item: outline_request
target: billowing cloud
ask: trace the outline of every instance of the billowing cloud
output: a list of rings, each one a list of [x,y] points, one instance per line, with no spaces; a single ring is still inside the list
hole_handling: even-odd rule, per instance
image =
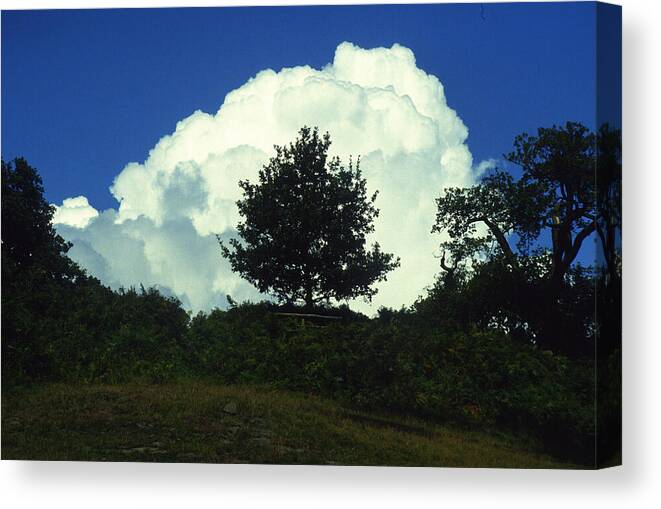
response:
[[[159,285],[179,296],[187,307],[196,310],[224,306],[227,293],[239,300],[259,298],[256,290],[231,271],[227,262],[221,258],[214,233],[230,239],[239,218],[235,203],[240,197],[239,179],[256,180],[258,171],[273,153],[273,145],[293,142],[301,125],[317,126],[331,135],[331,152],[346,161],[350,155],[361,156],[361,167],[371,190],[379,190],[377,205],[381,211],[372,240],[401,258],[401,267],[389,275],[387,282],[382,283],[371,307],[359,300],[354,306],[367,312],[383,305],[397,307],[410,304],[432,282],[439,265],[434,256],[441,238],[429,232],[435,218],[435,199],[445,187],[470,185],[474,177],[472,156],[465,142],[469,132],[455,111],[448,106],[440,80],[418,68],[412,51],[397,44],[390,48],[362,49],[348,42],[338,45],[333,62],[320,70],[306,66],[262,71],[228,95],[215,115],[198,111],[178,123],[174,132],[161,138],[143,163],[129,163],[116,177],[110,189],[119,204],[118,209],[105,211],[96,218],[84,197],[65,200],[54,218],[62,235],[75,244],[69,254],[91,273],[112,286]]]
[[[498,167],[498,162],[495,158],[490,158],[480,162],[475,168],[475,172],[476,176],[482,175],[490,170],[494,169]]]
[[[90,205],[86,197],[82,196],[65,199],[60,206],[55,205],[55,210],[53,218],[53,222],[57,224],[66,224],[78,228],[85,228],[89,223],[93,219],[99,215],[97,210]]]

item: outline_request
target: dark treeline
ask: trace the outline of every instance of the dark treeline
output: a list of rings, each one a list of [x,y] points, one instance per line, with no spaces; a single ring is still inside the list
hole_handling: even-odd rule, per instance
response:
[[[440,276],[413,305],[397,310],[382,308],[373,319],[331,302],[360,295],[372,297],[370,285],[398,266],[397,258],[365,244],[365,235],[372,231],[376,195],[368,198],[358,165],[345,170],[337,160],[317,164],[315,173],[345,198],[340,207],[330,196],[324,206],[347,211],[344,217],[315,232],[316,216],[303,227],[317,250],[288,241],[278,245],[280,260],[298,260],[289,277],[276,266],[264,267],[262,242],[272,242],[269,229],[291,219],[271,210],[267,220],[252,222],[271,195],[278,199],[278,174],[288,176],[287,190],[299,185],[284,148],[261,173],[259,185],[243,183],[241,240],[222,247],[235,270],[277,299],[273,302],[230,304],[229,308],[190,316],[176,298],[162,296],[156,289],[110,290],[67,258],[68,245],[51,226],[53,208],[44,200],[41,178],[23,158],[2,164],[2,390],[38,383],[59,382],[89,383],[160,382],[200,376],[223,383],[264,384],[331,397],[350,405],[514,432],[559,457],[594,466],[596,442],[601,459],[617,452],[618,445],[599,436],[619,434],[621,264],[619,199],[621,178],[619,132],[604,127],[595,135],[576,123],[517,138],[508,159],[523,168],[520,180],[497,170],[469,189],[447,189],[439,199],[435,231],[450,233],[439,254]],[[288,150],[315,145],[324,157],[330,141],[308,129]],[[575,262],[582,243],[595,237],[598,255],[594,265],[583,266]],[[278,313],[302,310],[341,319],[303,319]],[[353,256],[342,255],[326,235],[341,235]],[[342,232],[342,224],[356,223],[349,237]],[[610,311],[595,316],[595,303]],[[595,162],[603,179],[594,182]],[[598,424],[595,420],[596,397],[600,402]],[[550,233],[549,249],[539,240]],[[601,374],[597,394],[594,381],[597,370]],[[289,252],[292,243],[300,248],[298,254]]]

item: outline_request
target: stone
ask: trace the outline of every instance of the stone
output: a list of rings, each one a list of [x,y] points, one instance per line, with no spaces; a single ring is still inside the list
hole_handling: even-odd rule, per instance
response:
[[[120,451],[124,454],[144,454],[146,453],[151,454],[163,454],[168,452],[161,449],[154,447],[137,447],[128,449],[123,449]]]
[[[267,447],[271,446],[271,442],[268,438],[262,437],[255,437],[248,440],[254,445],[261,447]]]
[[[238,411],[236,403],[232,402],[231,402],[226,405],[225,406],[223,410],[225,413],[230,414],[232,415],[237,414]]]
[[[177,458],[181,460],[188,461],[199,461],[203,459],[203,456],[192,452],[190,453],[181,453],[177,455]]]

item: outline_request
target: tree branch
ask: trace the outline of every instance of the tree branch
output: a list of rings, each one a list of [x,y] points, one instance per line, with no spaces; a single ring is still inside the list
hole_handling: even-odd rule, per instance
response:
[[[482,217],[477,220],[479,221],[483,221],[491,231],[496,239],[501,249],[506,257],[512,264],[516,264],[516,257],[509,244],[504,234],[497,224],[485,217]]]
[[[593,215],[589,213],[591,207],[579,207],[574,209],[569,213],[567,218],[567,222],[571,223],[575,220],[582,218],[580,217],[585,217],[589,219],[594,219]]]
[[[457,265],[457,261],[454,262],[453,266],[448,266],[445,261],[446,252],[444,250],[443,253],[441,257],[440,264],[442,269],[451,274],[455,272]]]
[[[591,223],[584,227],[576,236],[572,245],[566,252],[565,256],[563,260],[563,268],[565,272],[577,256],[581,246],[583,242],[589,235],[595,231],[595,222],[591,222]]]

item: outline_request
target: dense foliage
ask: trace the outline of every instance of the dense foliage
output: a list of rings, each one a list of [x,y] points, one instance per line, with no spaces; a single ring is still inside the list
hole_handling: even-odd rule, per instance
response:
[[[243,220],[237,228],[240,239],[230,239],[231,249],[221,243],[223,255],[229,259],[233,270],[252,283],[263,293],[270,293],[283,302],[304,302],[308,308],[322,301],[339,300],[362,296],[370,299],[376,292],[372,284],[386,279],[386,274],[398,266],[400,262],[391,254],[382,252],[378,243],[366,249],[366,236],[374,230],[373,221],[379,211],[374,205],[377,193],[368,198],[365,179],[361,177],[360,160],[344,168],[338,158],[329,158],[328,151],[331,143],[329,134],[320,137],[317,129],[302,127],[297,139],[287,147],[275,147],[276,155],[259,171],[259,183],[239,182],[245,196],[236,203]]]
[[[15,379],[21,371],[27,376],[37,376],[47,368],[46,356],[50,346],[43,336],[49,332],[49,327],[40,317],[53,317],[64,314],[62,294],[73,288],[76,283],[82,283],[83,272],[65,255],[70,246],[55,232],[51,223],[54,208],[44,200],[42,179],[35,170],[23,159],[19,158],[12,162],[2,161],[2,332],[3,381]]]

